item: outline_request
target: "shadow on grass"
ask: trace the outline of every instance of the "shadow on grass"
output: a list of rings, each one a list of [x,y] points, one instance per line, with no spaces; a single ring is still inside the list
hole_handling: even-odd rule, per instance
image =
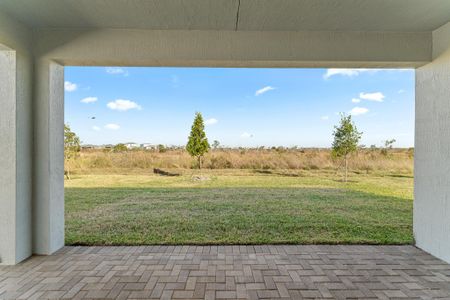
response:
[[[229,188],[66,188],[66,245],[182,245],[290,244],[411,244],[413,240],[412,235],[412,201],[401,198],[381,196],[357,191],[329,188]]]
[[[297,173],[292,173],[276,172],[269,170],[254,170],[254,172],[259,174],[274,175],[288,177],[302,177],[302,175]]]
[[[174,173],[163,170],[162,169],[154,168],[153,171],[154,174],[157,174],[163,176],[167,176],[172,177],[176,176],[180,176],[182,175],[178,173]]]
[[[396,174],[388,174],[390,175],[385,175],[386,177],[401,178],[409,178],[413,179],[415,177],[412,175]]]
[[[346,182],[344,179],[333,179],[332,181],[340,183],[357,183],[360,181],[348,179]]]

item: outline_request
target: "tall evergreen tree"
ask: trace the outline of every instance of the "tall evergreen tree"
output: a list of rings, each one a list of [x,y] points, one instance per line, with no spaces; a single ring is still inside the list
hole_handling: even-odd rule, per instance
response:
[[[209,151],[210,147],[204,129],[204,122],[201,113],[197,112],[193,123],[187,145],[186,144],[186,149],[191,156],[197,158],[198,164],[198,168],[201,169],[203,156]]]
[[[346,116],[345,114],[342,114],[339,126],[335,126],[334,134],[334,140],[332,146],[332,152],[335,157],[343,158],[345,163],[345,182],[347,182],[348,174],[348,161],[349,155],[357,150],[359,140],[361,139],[362,133],[358,131],[354,123],[351,118],[351,115]]]

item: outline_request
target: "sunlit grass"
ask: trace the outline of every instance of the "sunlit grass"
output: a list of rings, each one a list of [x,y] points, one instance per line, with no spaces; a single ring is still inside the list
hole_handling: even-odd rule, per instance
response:
[[[199,171],[179,170],[182,176],[167,177],[139,172],[127,174],[93,175],[75,175],[72,180],[66,182],[66,244],[108,245],[139,244],[249,244],[272,243],[318,243],[409,244],[413,242],[412,231],[412,206],[413,176],[393,174],[352,174],[348,183],[341,182],[340,177],[331,171],[273,171],[263,174],[253,171],[225,170],[201,171],[209,180],[196,181],[191,178]]]

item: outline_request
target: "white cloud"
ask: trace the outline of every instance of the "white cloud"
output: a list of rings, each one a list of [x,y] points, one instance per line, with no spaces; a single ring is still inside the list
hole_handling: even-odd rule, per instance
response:
[[[329,120],[329,116],[323,116],[322,115],[321,120],[325,120],[323,121],[328,120]]]
[[[117,99],[113,101],[108,103],[107,106],[109,108],[113,110],[124,111],[131,110],[129,109],[134,109],[141,110],[142,109],[140,105],[137,104],[137,103],[130,100],[122,99]]]
[[[355,68],[356,69],[346,68],[329,68],[331,69],[327,69],[326,73],[323,75],[324,79],[327,79],[333,76],[337,75],[351,77],[357,76],[361,74],[362,73],[367,72],[374,73],[380,71],[380,69],[367,69],[359,68],[361,69]]]
[[[362,93],[364,92],[360,93],[359,97],[362,99],[370,101],[383,102],[383,100],[385,97],[382,92],[368,93]]]
[[[218,120],[214,118],[209,118],[211,119],[207,119],[205,122],[205,125],[213,125],[218,123]]]
[[[108,124],[103,127],[106,129],[112,130],[116,130],[120,129],[120,126],[116,124],[110,123],[112,124]]]
[[[397,93],[401,94],[405,92],[405,90],[401,89],[397,91],[399,92]]]
[[[72,92],[76,90],[77,88],[77,84],[73,83],[69,81],[65,81],[64,83],[64,87],[65,91],[70,92]]]
[[[97,101],[99,99],[96,97],[85,97],[87,98],[83,98],[80,102],[85,103],[92,103]]]
[[[240,137],[245,139],[252,138],[253,136],[253,135],[247,132],[243,132]]]
[[[106,71],[108,74],[117,75],[121,75],[128,76],[129,74],[129,73],[126,69],[118,67],[106,67]]]
[[[179,83],[180,81],[178,76],[176,75],[172,75],[171,79],[172,85],[172,87],[177,88],[179,87]]]
[[[97,126],[93,126],[92,129],[95,131],[100,131],[101,129],[101,128]]]
[[[354,107],[349,113],[352,115],[356,116],[366,114],[369,110],[367,108],[361,107]]]
[[[333,76],[337,75],[350,77],[354,77],[359,75],[363,73],[367,73],[371,74],[383,71],[384,72],[407,72],[414,71],[414,69],[382,69],[354,68],[329,68],[331,69],[327,69],[326,73],[323,75],[324,79],[327,79]]]
[[[260,89],[255,92],[255,96],[258,96],[267,92],[275,89],[275,88],[271,86],[268,86],[264,87]]]
[[[352,98],[351,102],[352,100],[352,103],[357,103],[361,102],[361,99],[357,98]]]

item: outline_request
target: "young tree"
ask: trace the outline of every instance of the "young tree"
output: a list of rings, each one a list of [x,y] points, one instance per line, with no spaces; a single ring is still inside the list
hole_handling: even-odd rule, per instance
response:
[[[124,152],[128,150],[127,146],[125,144],[121,143],[118,144],[117,144],[113,147],[113,151],[116,152]]]
[[[392,149],[394,144],[397,141],[394,139],[390,139],[392,140],[386,140],[384,143],[384,147],[381,151],[381,155],[382,154],[386,156],[388,155],[389,150],[391,150]]]
[[[167,152],[167,147],[165,145],[161,144],[160,144],[157,146],[158,150],[159,153],[163,153]]]
[[[66,178],[70,180],[70,168],[68,162],[78,156],[78,154],[81,150],[80,141],[79,137],[73,132],[71,130],[69,126],[65,124],[64,127],[64,157],[66,162],[65,165],[65,172]]]
[[[392,139],[390,140],[386,140],[384,144],[385,144],[385,148],[388,149],[392,149],[393,147],[393,145],[396,141],[396,139]]]
[[[186,144],[186,149],[191,156],[197,158],[199,170],[202,166],[202,159],[205,153],[209,151],[210,147],[204,129],[204,122],[201,113],[197,112],[193,123],[187,145]]]
[[[215,150],[220,147],[220,142],[218,140],[214,140],[212,146],[214,150]]]
[[[339,158],[343,158],[345,163],[345,182],[347,182],[348,174],[348,161],[349,155],[357,150],[359,140],[361,139],[362,133],[358,131],[354,123],[351,118],[351,115],[346,116],[346,115],[342,113],[340,123],[337,127],[336,125],[333,133],[334,139],[332,146],[332,152],[334,156]]]

